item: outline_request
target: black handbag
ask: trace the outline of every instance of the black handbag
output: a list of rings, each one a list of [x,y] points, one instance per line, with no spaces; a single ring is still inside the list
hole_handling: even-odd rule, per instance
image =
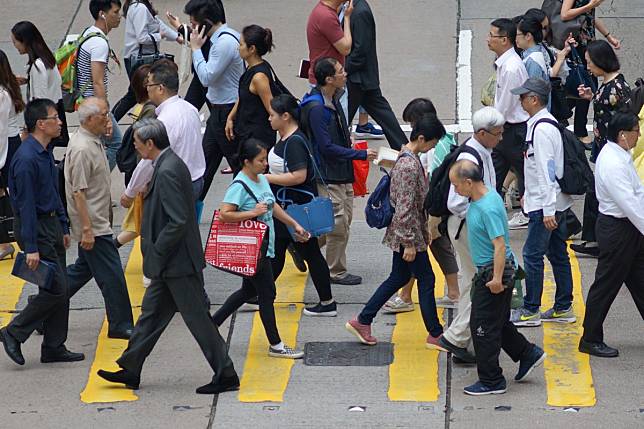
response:
[[[144,54],[143,51],[143,44],[139,44],[139,49],[137,54],[133,54],[130,58],[130,69],[132,73],[135,70],[139,67],[146,64],[151,64],[159,60],[163,59],[167,59],[174,62],[174,55],[165,53],[160,53],[159,51],[157,42],[151,34],[149,34],[153,44],[154,48],[154,53]]]
[[[14,215],[12,207],[10,202],[10,198],[5,190],[5,195],[0,196],[0,244],[11,243],[15,241],[14,228]]]
[[[583,62],[576,48],[571,46],[571,52],[570,57],[567,61],[570,71],[565,84],[566,93],[567,97],[575,99],[580,99],[578,89],[580,85],[591,88],[593,94],[598,90],[586,66]]]
[[[551,113],[560,123],[570,118],[573,114],[572,110],[568,105],[566,98],[566,90],[562,79],[558,77],[550,77],[551,89]],[[551,68],[556,64],[556,59],[551,50],[544,44],[541,46],[543,46],[549,57]]]

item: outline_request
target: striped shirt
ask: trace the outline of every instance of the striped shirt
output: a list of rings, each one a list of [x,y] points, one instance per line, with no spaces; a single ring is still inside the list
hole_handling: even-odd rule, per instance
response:
[[[103,80],[105,88],[106,96],[108,87],[107,66],[109,58],[109,45],[105,35],[102,30],[95,26],[91,26],[82,33],[81,37],[91,33],[100,33],[104,37],[94,36],[86,40],[81,46],[78,52],[77,73],[77,83],[78,87],[82,92],[84,98],[90,97],[94,95],[94,90],[92,81],[91,62],[100,62],[105,63],[105,71]]]

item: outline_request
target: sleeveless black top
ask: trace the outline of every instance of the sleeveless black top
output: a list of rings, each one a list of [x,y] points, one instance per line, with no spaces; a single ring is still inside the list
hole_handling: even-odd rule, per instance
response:
[[[279,93],[276,88],[270,66],[265,60],[263,62],[249,68],[242,74],[239,84],[239,102],[236,117],[234,123],[234,132],[237,140],[240,142],[252,137],[261,140],[271,148],[275,145],[276,139],[276,132],[272,129],[268,118],[269,114],[266,110],[260,97],[250,91],[250,85],[253,78],[257,73],[264,73],[268,78],[272,94],[275,95]]]

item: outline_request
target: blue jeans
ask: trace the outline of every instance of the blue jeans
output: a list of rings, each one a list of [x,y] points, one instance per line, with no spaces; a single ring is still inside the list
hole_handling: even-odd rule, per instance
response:
[[[95,236],[95,243],[91,250],[85,250],[78,244],[78,257],[74,264],[67,266],[67,274],[69,286],[69,298],[73,297],[84,285],[94,278],[104,298],[107,317],[110,331],[123,331],[133,328],[132,310],[120,257],[112,239],[112,235]]]
[[[417,252],[416,257],[413,262],[407,262],[402,259],[403,250],[402,246],[399,252],[393,252],[391,274],[377,289],[358,316],[359,323],[370,325],[377,313],[390,297],[409,282],[413,274],[417,281],[420,307],[423,320],[426,328],[433,337],[437,337],[443,333],[443,328],[438,318],[434,294],[435,278],[427,252]]]
[[[122,133],[114,116],[111,112],[110,116],[112,123],[112,127],[113,131],[110,138],[103,137],[102,139],[109,165],[110,171],[112,171],[116,165],[116,155],[122,141]]]
[[[571,269],[566,243],[567,229],[565,218],[565,212],[556,212],[555,217],[559,227],[550,232],[543,223],[543,210],[529,212],[528,235],[523,248],[524,267],[526,274],[526,294],[524,298],[524,307],[531,312],[536,312],[540,308],[544,277],[544,254],[552,265],[556,286],[554,310],[559,311],[567,310],[572,304],[572,293],[573,287]]]

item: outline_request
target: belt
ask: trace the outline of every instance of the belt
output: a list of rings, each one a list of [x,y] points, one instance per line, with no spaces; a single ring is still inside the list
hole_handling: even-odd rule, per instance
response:
[[[211,109],[214,108],[222,109],[225,108],[229,108],[234,107],[234,104],[236,103],[220,104],[215,104],[211,103],[210,105]]]
[[[37,216],[38,219],[42,219],[54,217],[57,217],[57,215],[56,211],[50,211],[52,212],[42,213],[38,213]]]

